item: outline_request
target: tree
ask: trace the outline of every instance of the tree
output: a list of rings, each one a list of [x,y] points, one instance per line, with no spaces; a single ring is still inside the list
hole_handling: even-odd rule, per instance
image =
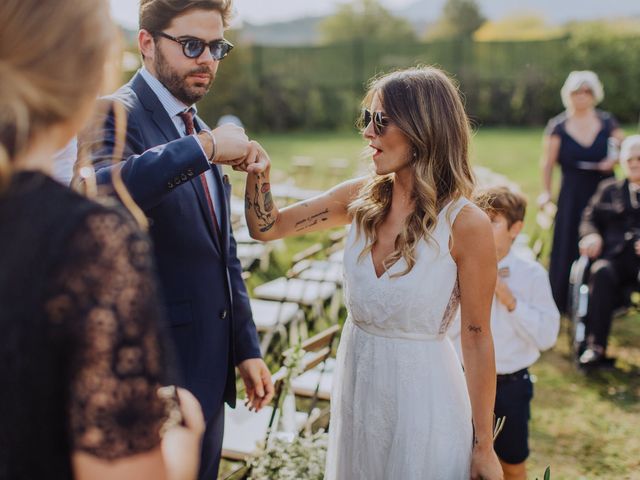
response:
[[[384,41],[411,42],[416,40],[416,34],[412,25],[406,20],[395,16],[381,5],[379,0],[358,0],[352,3],[341,5],[335,14],[323,21],[320,25],[321,39],[323,43],[337,43],[357,40],[368,41]]]
[[[447,0],[443,8],[442,16],[438,21],[435,26],[428,30],[426,35],[427,39],[442,38],[471,38],[473,34],[485,21],[478,5],[475,0]]]
[[[514,14],[506,17],[500,20],[485,22],[473,35],[474,40],[479,41],[512,41],[545,40],[555,38],[560,38],[566,35],[566,29],[559,26],[551,26],[547,24],[544,17],[534,14]]]

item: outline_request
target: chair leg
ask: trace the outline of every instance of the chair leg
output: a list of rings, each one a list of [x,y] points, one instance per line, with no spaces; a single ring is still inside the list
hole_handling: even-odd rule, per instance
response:
[[[275,328],[274,328],[265,333],[264,337],[260,343],[260,350],[263,357],[265,356],[268,350],[270,344],[273,339],[275,331]]]
[[[305,320],[305,316],[304,311],[300,310],[292,320],[289,329],[289,345],[296,345],[302,341],[302,334],[301,330],[303,327]],[[306,332],[306,325],[305,330]]]
[[[341,289],[337,289],[331,299],[329,309],[329,317],[333,323],[337,323],[340,309],[341,305]]]
[[[271,248],[269,247],[265,247],[264,251],[261,256],[259,260],[259,267],[260,271],[265,272],[268,270],[270,264]]]

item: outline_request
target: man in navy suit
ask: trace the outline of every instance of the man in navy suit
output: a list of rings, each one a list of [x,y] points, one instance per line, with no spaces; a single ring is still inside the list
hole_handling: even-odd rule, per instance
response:
[[[261,409],[274,396],[271,376],[261,357],[257,335],[230,225],[229,199],[231,187],[220,165],[228,165],[241,169],[251,146],[243,130],[235,125],[224,125],[211,132],[196,115],[195,103],[209,91],[220,62],[232,47],[223,37],[231,9],[230,0],[142,0],[140,7],[140,28],[138,39],[144,65],[128,84],[106,99],[123,105],[127,113],[127,131],[120,173],[131,195],[149,219],[158,270],[183,384],[200,400],[206,420],[206,432],[203,440],[200,479],[214,480],[217,476],[224,426],[224,402],[235,406],[236,395],[234,366],[239,368],[252,408]],[[111,160],[116,144],[116,120],[111,110],[100,133],[100,147],[92,153],[99,183],[109,183],[112,170]]]

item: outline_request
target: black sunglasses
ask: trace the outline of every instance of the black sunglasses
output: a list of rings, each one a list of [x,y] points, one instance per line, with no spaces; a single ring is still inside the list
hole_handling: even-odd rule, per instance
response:
[[[230,51],[234,48],[234,45],[225,39],[220,39],[209,42],[193,37],[177,38],[163,32],[156,32],[156,35],[169,39],[182,45],[183,53],[186,57],[193,59],[201,56],[207,46],[209,47],[211,56],[214,60],[219,61],[226,57]]]
[[[379,111],[372,112],[367,109],[363,109],[363,116],[364,128],[366,129],[373,120],[374,133],[378,136],[383,135],[385,129],[389,124],[389,118],[383,115],[383,113]]]

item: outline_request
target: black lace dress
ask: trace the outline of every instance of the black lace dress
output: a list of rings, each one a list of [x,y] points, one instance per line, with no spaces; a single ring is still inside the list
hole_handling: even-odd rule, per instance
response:
[[[111,460],[151,450],[160,444],[159,431],[166,417],[166,406],[157,396],[157,387],[167,381],[166,344],[157,298],[151,247],[147,238],[123,211],[96,203],[78,195],[39,172],[23,172],[15,175],[9,188],[0,194],[0,479],[72,479],[70,456],[73,451],[82,451],[103,459]]]

